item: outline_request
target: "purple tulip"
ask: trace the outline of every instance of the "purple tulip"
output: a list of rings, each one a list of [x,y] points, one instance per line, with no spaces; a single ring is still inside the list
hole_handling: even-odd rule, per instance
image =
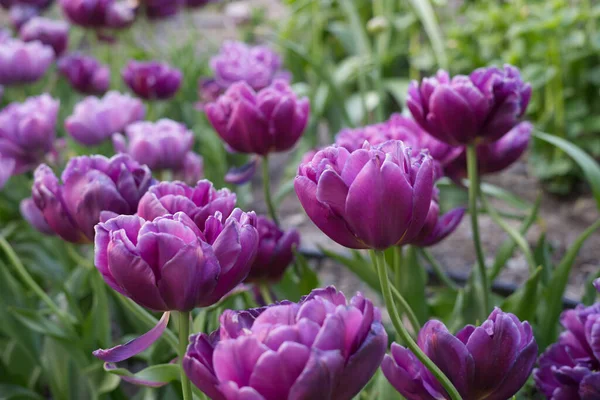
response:
[[[426,323],[419,333],[418,345],[449,379],[465,400],[503,400],[511,398],[525,384],[534,366],[538,348],[530,325],[526,322],[520,322],[516,316],[496,308],[479,328],[469,325],[458,332],[454,337],[442,322],[432,320]],[[381,367],[385,376],[400,393],[409,400],[449,399],[449,396],[439,382],[409,350],[393,342],[390,355],[386,355]]]
[[[439,198],[439,190],[434,188],[433,196],[425,224],[416,238],[410,243],[422,247],[435,245],[444,239],[456,229],[462,220],[466,209],[463,207],[455,208],[440,217]]]
[[[281,279],[286,269],[294,259],[294,255],[293,251],[299,246],[300,241],[300,237],[297,231],[293,229],[286,231],[281,230],[274,222],[264,216],[258,216],[257,228],[259,239],[257,255],[246,281],[251,282],[271,281],[276,282]]]
[[[204,165],[203,158],[198,154],[190,150],[185,156],[183,160],[183,166],[179,169],[174,172],[174,178],[183,182],[189,185],[193,185],[195,184],[204,177]]]
[[[477,69],[468,76],[460,75],[450,78],[447,72],[440,70],[435,77],[423,79],[420,85],[414,80],[409,87],[407,105],[416,121],[428,132],[439,140],[452,145],[461,145],[490,143],[499,139],[516,126],[525,112],[531,96],[531,86],[523,82],[518,69],[506,64],[503,69],[493,67]]]
[[[15,160],[11,158],[2,157],[0,153],[0,190],[2,190],[12,175],[14,171],[15,165]]]
[[[490,174],[502,171],[507,168],[519,159],[527,149],[533,128],[532,124],[528,122],[522,122],[497,141],[492,143],[479,145],[477,147],[477,156],[478,170],[480,175]],[[457,181],[467,177],[467,171],[466,154],[463,147],[461,154],[446,166],[446,172],[448,176]]]
[[[286,82],[282,81],[277,81],[272,85],[262,90],[257,93],[244,82],[234,84],[214,103],[208,104],[205,109],[207,117],[219,135],[236,152],[258,154],[264,156],[271,152],[277,152],[289,150],[294,146],[302,134],[308,122],[310,105],[307,98],[298,99]]]
[[[256,91],[263,89],[269,86],[277,79],[283,79],[289,81],[290,74],[281,70],[282,64],[280,56],[269,48],[264,46],[250,46],[242,42],[232,41],[225,41],[222,46],[219,53],[210,60],[210,66],[214,74],[215,79],[218,85],[225,89],[230,87],[234,83],[243,81]]]
[[[83,243],[92,241],[94,237],[94,227],[101,219],[101,213],[132,214],[136,212],[139,200],[153,182],[150,170],[134,161],[127,155],[118,155],[109,159],[103,156],[84,156],[71,158],[62,174],[62,185],[49,167],[45,165],[40,165],[34,173],[33,198],[51,229],[65,240],[74,243]]]
[[[19,3],[10,7],[9,14],[9,18],[12,24],[16,31],[19,31],[27,22],[36,17],[40,15],[41,11],[38,7],[31,5],[23,3]]]
[[[49,235],[53,235],[54,232],[47,223],[41,211],[34,202],[33,198],[30,197],[25,199],[20,202],[20,211],[23,218],[34,228],[40,232]]]
[[[350,400],[364,387],[379,367],[387,345],[387,335],[382,324],[379,310],[367,299],[359,293],[348,302],[344,294],[331,287],[314,290],[298,303],[287,302],[262,308],[245,311],[225,311],[220,318],[220,330],[209,335],[203,334],[193,335],[183,362],[185,373],[196,386],[214,400],[234,400],[238,399],[257,400],[298,399]]]
[[[9,9],[17,5],[26,5],[30,6],[35,7],[41,10],[48,8],[52,4],[54,0],[0,0],[0,6],[5,9]]]
[[[175,95],[181,85],[182,77],[181,71],[168,65],[168,64],[155,61],[146,62],[130,61],[122,72],[123,79],[130,89],[139,96],[145,99],[168,99]]]
[[[236,202],[236,195],[227,189],[216,190],[210,181],[204,180],[198,182],[196,186],[192,188],[181,182],[162,182],[152,187],[141,199],[138,209],[139,216],[147,220],[152,220],[163,215],[183,212],[193,220],[202,232],[206,229],[207,219],[219,212],[225,220],[230,216],[234,209]]]
[[[177,170],[182,168],[187,153],[191,150],[195,135],[182,124],[168,119],[162,119],[156,122],[141,121],[131,124],[125,129],[127,140],[120,134],[113,135],[113,143],[116,151],[129,154],[135,160],[142,164],[146,164],[151,170]]]
[[[56,56],[60,56],[67,48],[68,44],[69,25],[65,21],[52,20],[40,17],[35,17],[30,20],[20,28],[19,34],[21,39],[26,42],[29,42],[37,40],[44,44],[52,47]]]
[[[207,4],[214,3],[218,2],[220,0],[185,0],[185,6],[189,8],[196,8],[206,6]]]
[[[28,43],[15,39],[7,39],[0,46],[0,84],[7,85],[29,83],[36,81],[44,75],[54,59],[54,52],[50,46],[46,46],[38,41]]]
[[[549,347],[539,358],[539,367],[534,372],[534,377],[538,388],[548,399],[557,400],[567,399],[572,400],[592,400],[599,399],[600,393],[600,302],[589,307],[579,306],[572,310],[564,311],[561,316],[561,324],[567,329],[560,336],[558,342]]]
[[[366,143],[364,147],[351,153],[343,147],[331,146],[317,152],[310,162],[301,164],[294,185],[301,204],[312,221],[329,237],[343,246],[357,249],[366,248],[385,249],[392,246],[410,243],[421,231],[426,221],[433,193],[434,177],[434,167],[432,158],[423,152],[417,157],[412,157],[409,148],[400,141],[390,141],[377,146],[372,146]]]
[[[245,278],[256,253],[258,237],[255,227],[255,215],[237,209],[226,219],[218,212],[208,218],[205,231],[201,231],[187,215],[181,212],[147,221],[138,216],[118,216],[96,226],[95,253],[95,264],[109,286],[143,306],[156,311],[190,311],[194,308],[209,306],[217,302]]]
[[[112,28],[117,29],[129,26],[135,20],[135,8],[131,6],[125,1],[116,2],[115,0],[60,0],[60,4],[64,13],[71,22],[86,28]]]
[[[59,107],[59,102],[46,94],[30,98],[22,103],[12,103],[0,111],[0,153],[4,157],[13,159],[15,162],[13,174],[20,174],[34,169],[54,147],[56,132],[56,125]]]
[[[57,64],[59,72],[68,80],[72,87],[84,94],[103,94],[108,90],[110,83],[110,70],[108,66],[101,63],[95,58],[81,54],[73,53],[59,59]]]
[[[75,106],[74,113],[65,120],[65,128],[71,137],[82,144],[89,146],[97,145],[109,138],[115,133],[123,132],[128,125],[134,122],[142,120],[145,115],[145,107],[141,101],[128,95],[124,95],[114,91],[110,91],[101,98],[90,96],[86,98]]]
[[[143,0],[145,15],[150,19],[160,19],[170,17],[176,15],[183,6],[184,0]]]

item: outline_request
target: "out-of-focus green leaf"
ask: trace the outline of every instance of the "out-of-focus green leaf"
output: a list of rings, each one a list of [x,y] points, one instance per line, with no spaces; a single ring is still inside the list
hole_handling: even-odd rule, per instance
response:
[[[8,384],[0,384],[0,400],[43,400],[44,398],[36,393],[26,388],[20,386]]]
[[[105,371],[121,377],[126,380],[132,380],[137,384],[144,384],[144,386],[155,386],[157,387],[180,379],[180,368],[178,364],[166,364],[154,365],[144,369],[136,373],[133,373],[124,368],[118,368],[112,364],[109,363],[105,363]]]
[[[446,46],[443,37],[441,29],[437,21],[437,18],[429,0],[410,0],[410,2],[423,25],[428,36],[439,67],[446,69],[448,68],[448,58],[445,50]]]
[[[34,310],[12,307],[8,311],[27,328],[39,333],[59,339],[70,339],[69,334],[59,325],[55,322],[43,316],[39,310]]]
[[[353,273],[374,290],[380,293],[379,281],[377,275],[370,265],[370,261],[362,257],[358,251],[353,252],[353,258],[346,257],[324,248],[320,248],[321,252],[329,258],[334,260],[345,266]]]
[[[505,300],[502,304],[501,309],[505,312],[509,312],[514,314],[522,321],[533,321],[537,308],[537,304],[539,300],[538,289],[540,282],[542,268],[538,267],[521,288],[520,288],[507,298]]]
[[[422,265],[420,265],[417,255],[416,248],[409,246],[406,249],[404,258],[399,264],[399,268],[398,272],[400,276],[399,280],[400,286],[398,289],[413,310],[420,323],[423,324],[428,320],[429,314],[425,293],[427,278],[427,274]]]
[[[600,270],[595,273],[590,275],[586,282],[584,294],[582,297],[582,303],[586,305],[591,305],[595,302],[599,295],[596,289],[593,284],[594,280],[600,278]]]
[[[407,91],[409,86],[409,80],[400,78],[391,78],[383,80],[383,85],[386,91],[390,93],[396,102],[403,107],[405,106],[406,102]]]

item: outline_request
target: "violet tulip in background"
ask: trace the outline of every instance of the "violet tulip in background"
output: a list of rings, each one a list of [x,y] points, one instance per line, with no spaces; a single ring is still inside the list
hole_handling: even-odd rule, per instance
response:
[[[255,227],[255,215],[236,209],[227,219],[218,212],[207,219],[206,229],[203,233],[185,213],[180,212],[159,217],[149,222],[138,216],[119,216],[97,225],[95,243],[95,264],[109,286],[143,306],[156,311],[190,311],[196,307],[203,307],[213,305],[244,280],[255,256],[258,237]]]
[[[152,187],[141,200],[138,209],[138,214],[148,221],[167,214],[174,214],[178,212],[183,212],[193,220],[201,231],[205,230],[207,219],[218,212],[226,219],[230,216],[235,207],[237,196],[228,189],[216,190],[211,182],[207,180],[201,180],[195,186],[191,187],[181,182],[162,182]]]
[[[183,77],[181,71],[172,67],[165,63],[154,61],[146,62],[130,61],[122,72],[122,76],[125,82],[133,92],[142,98],[147,99],[158,99],[162,100],[170,98],[175,95],[179,88]]]
[[[529,322],[521,322],[515,315],[503,312],[497,307],[480,327],[468,325],[455,335],[451,334],[443,323],[435,320],[428,321],[419,333],[418,345],[449,379],[465,400],[501,400],[510,399],[526,382],[534,366],[538,348]],[[393,342],[390,355],[386,355],[382,365],[382,371],[390,383],[408,400],[451,399],[439,382],[408,349]]]
[[[81,144],[89,146],[97,145],[108,139],[115,133],[124,132],[125,128],[130,124],[137,121],[143,120],[145,116],[145,106],[139,99],[114,91],[110,91],[101,98],[90,96],[78,103],[75,107],[73,114],[65,120],[65,128],[68,134]]]
[[[68,23],[59,20],[55,20],[39,17],[35,17],[30,20],[21,27],[19,33],[20,38],[25,42],[29,42],[37,40],[44,44],[52,47],[56,56],[62,55],[67,48],[69,37],[69,27]]]
[[[52,229],[47,223],[42,212],[37,206],[34,201],[32,197],[21,200],[19,209],[22,216],[31,226],[40,232],[48,235],[52,235],[55,233]]]
[[[53,150],[56,136],[56,126],[59,108],[59,102],[46,94],[30,98],[22,103],[12,103],[0,111],[0,155],[4,158],[9,158],[15,161],[13,173],[20,174],[35,169],[44,159],[47,154]]]
[[[110,70],[108,66],[101,63],[93,57],[77,53],[72,53],[60,58],[57,63],[59,73],[67,79],[73,88],[82,93],[87,94],[103,94],[108,90],[110,83]]]
[[[2,190],[12,175],[14,170],[15,165],[15,161],[13,159],[4,157],[0,153],[0,190]]]
[[[441,70],[433,77],[423,79],[421,83],[413,81],[408,90],[407,105],[416,121],[430,134],[439,140],[451,145],[461,145],[491,143],[501,138],[519,123],[527,108],[531,95],[531,86],[523,82],[518,69],[506,64],[503,68],[491,67],[477,69],[468,76],[460,75],[451,78],[446,71]]]
[[[210,63],[210,67],[213,72],[215,81],[221,88],[225,89],[237,82],[244,82],[252,88],[257,91],[265,88],[272,84],[276,79],[290,80],[289,73],[282,70],[282,62],[281,58],[277,53],[265,46],[251,46],[245,43],[237,41],[225,41],[222,45],[218,54],[211,58]]]
[[[582,400],[592,400],[600,398],[600,302],[588,307],[580,305],[575,309],[564,311],[561,316],[560,321],[566,330],[560,336],[557,342],[546,349],[539,359],[539,367],[534,372],[534,377],[538,388],[548,399],[557,400],[563,399]]]
[[[185,6],[191,8],[203,7],[204,6],[211,3],[215,3],[221,0],[185,0]]]
[[[266,88],[256,92],[244,82],[233,84],[216,102],[206,105],[205,109],[207,117],[221,138],[235,151],[243,153],[257,154],[263,156],[273,152],[285,151],[291,149],[300,138],[308,122],[310,105],[307,98],[298,99],[287,83],[280,80]]]
[[[129,154],[134,159],[140,163],[145,164],[152,170],[178,170],[183,168],[186,155],[191,150],[195,135],[182,124],[168,119],[162,119],[156,122],[142,121],[131,124],[125,129],[126,138],[120,134],[113,135],[113,143],[116,151]]]
[[[117,155],[110,158],[96,155],[75,157],[70,160],[62,174],[62,184],[48,165],[40,165],[35,172],[32,196],[50,228],[64,240],[75,243],[84,243],[94,241],[94,227],[100,220],[101,212],[120,214],[132,214],[136,212],[139,200],[153,182],[150,170],[134,161],[127,155]]]
[[[499,172],[507,168],[515,162],[524,154],[528,147],[530,141],[533,125],[528,122],[522,122],[497,141],[492,143],[479,145],[476,147],[477,153],[478,174],[483,175]],[[466,154],[464,148],[462,148],[462,153],[448,164],[446,168],[447,175],[456,181],[467,177],[467,169]]]
[[[87,28],[112,28],[117,29],[129,26],[135,20],[135,8],[126,1],[104,0],[60,0],[60,5],[65,16],[73,23]]]
[[[425,224],[417,236],[410,243],[420,247],[425,247],[434,245],[440,242],[456,230],[462,219],[466,210],[464,207],[459,207],[447,212],[443,215],[440,215],[439,198],[439,190],[434,188],[433,196]]]
[[[160,19],[170,17],[176,15],[183,6],[184,4],[184,0],[143,0],[142,2],[145,14],[148,18],[153,19]]]
[[[0,46],[0,85],[10,85],[30,83],[34,82],[41,78],[54,60],[54,52],[52,47],[44,45],[38,41],[32,42],[25,42],[15,39],[6,39]]]
[[[379,310],[367,299],[359,293],[348,302],[344,294],[331,287],[324,289],[316,289],[297,303],[284,302],[259,309],[244,311],[225,311],[220,319],[220,330],[209,335],[202,333],[192,336],[183,364],[186,374],[195,385],[213,400],[257,399],[293,399],[350,400],[364,387],[379,367],[387,346],[387,335],[382,324]]]
[[[294,250],[298,248],[300,241],[299,233],[294,228],[287,231],[280,229],[273,221],[268,218],[263,216],[259,216],[257,222],[257,229],[259,238],[257,255],[246,281],[249,282],[265,282],[263,281],[278,282],[282,278],[287,268],[292,262],[294,258]]]
[[[364,248],[385,249],[392,246],[405,244],[416,238],[426,222],[433,194],[434,182],[434,167],[433,158],[423,152],[417,157],[413,157],[409,148],[400,141],[389,141],[378,146],[372,146],[366,143],[364,148],[351,152],[340,146],[330,146],[316,153],[311,161],[300,165],[294,184],[300,202],[310,219],[331,239],[346,247],[358,249]]]

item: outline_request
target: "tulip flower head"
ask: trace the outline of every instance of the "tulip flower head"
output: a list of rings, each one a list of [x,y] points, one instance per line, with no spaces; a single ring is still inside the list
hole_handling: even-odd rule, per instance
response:
[[[35,17],[30,20],[21,27],[19,33],[20,38],[25,42],[38,41],[45,45],[52,47],[56,57],[60,56],[67,49],[68,43],[69,26],[65,21],[52,20],[40,17]]]
[[[281,70],[282,64],[281,57],[276,53],[267,47],[263,46],[250,46],[242,42],[232,41],[225,41],[222,46],[219,53],[210,60],[210,66],[214,74],[216,83],[222,88],[226,89],[236,82],[244,82],[256,91],[266,88],[270,85],[277,79],[282,79],[289,82],[289,74]]]
[[[364,248],[383,249],[396,245],[408,244],[417,237],[426,222],[433,194],[434,176],[434,167],[432,158],[426,152],[413,157],[409,148],[400,141],[389,141],[377,146],[372,146],[366,142],[363,148],[350,152],[343,147],[335,146],[328,147],[316,153],[310,162],[301,164],[294,182],[295,190],[303,207],[311,220],[329,237],[343,246],[358,249]]]
[[[549,347],[539,358],[539,367],[534,372],[534,377],[537,387],[548,399],[557,400],[561,399],[584,400],[600,399],[600,302],[588,307],[580,305],[576,309],[564,311],[561,316],[560,321],[566,330],[560,335],[558,342]]]
[[[520,73],[516,67],[506,65],[502,68],[493,67],[476,69],[469,76],[459,75],[451,79],[446,71],[441,70],[433,77],[423,79],[421,83],[413,81],[409,87],[407,105],[416,121],[430,134],[439,140],[453,146],[475,144],[491,143],[501,138],[519,123],[527,108],[531,95],[531,86],[522,81]]]
[[[246,277],[256,253],[258,237],[255,227],[255,215],[237,209],[226,219],[218,212],[208,218],[205,231],[200,231],[194,222],[184,213],[180,212],[159,217],[149,222],[138,216],[118,216],[96,226],[95,251],[95,264],[109,286],[143,306],[156,311],[190,311],[196,307],[205,307],[216,303]]]
[[[59,73],[67,79],[73,88],[84,94],[102,94],[108,90],[110,83],[110,70],[107,65],[103,65],[99,61],[92,57],[76,53],[74,53],[60,58],[57,64]]]
[[[14,160],[13,173],[20,174],[34,169],[44,160],[45,156],[53,150],[56,136],[56,125],[59,107],[59,102],[46,94],[30,98],[22,103],[12,103],[0,111],[0,156]]]
[[[185,0],[144,0],[142,3],[144,7],[144,11],[146,16],[150,19],[161,19],[170,17],[176,15],[183,6]]]
[[[300,240],[298,232],[294,229],[284,231],[277,226],[274,222],[264,216],[259,216],[257,222],[257,228],[259,239],[257,255],[246,281],[250,282],[271,281],[277,282],[281,279],[286,269],[292,263],[294,256],[293,250],[298,247]]]
[[[158,99],[162,100],[170,98],[175,94],[181,85],[182,77],[181,71],[168,65],[168,64],[155,61],[146,62],[130,61],[122,72],[123,79],[130,89],[136,94],[142,98],[147,99]]]
[[[128,125],[134,122],[142,120],[145,115],[145,108],[143,104],[139,99],[126,95],[121,94],[115,91],[110,91],[101,98],[90,96],[77,104],[72,115],[67,118],[65,122],[65,128],[70,136],[81,144],[88,146],[93,146],[98,145],[110,137],[115,133],[123,132]]]
[[[502,400],[511,398],[525,384],[534,366],[538,348],[529,324],[518,320],[513,314],[503,312],[496,308],[482,325],[478,327],[468,325],[454,336],[447,329],[443,323],[433,320],[426,323],[418,334],[418,345],[433,362],[441,369],[461,395],[463,400]],[[386,355],[382,365],[382,371],[390,383],[408,400],[429,400],[450,398],[439,382],[408,349],[393,342],[390,355]]]
[[[100,29],[104,28],[113,29],[118,29],[127,27],[135,20],[135,9],[125,1],[105,0],[60,0],[60,5],[67,18],[73,23],[86,28]]]
[[[367,299],[359,293],[348,302],[345,296],[333,287],[315,290],[297,303],[285,302],[267,307],[245,311],[226,311],[220,318],[221,328],[210,335],[200,334],[192,336],[183,364],[186,374],[196,386],[214,400],[254,399],[259,400],[294,399],[350,400],[363,388],[379,367],[387,345],[387,335],[383,327],[379,310]]]
[[[127,155],[118,155],[109,159],[103,156],[84,156],[72,158],[61,175],[62,184],[48,166],[43,164],[37,168],[34,175],[33,198],[50,228],[64,240],[75,243],[84,243],[94,241],[94,227],[101,219],[101,213],[105,212],[105,215],[120,214],[132,214],[136,212],[139,200],[153,183],[150,170],[134,161]]]
[[[23,218],[34,228],[40,232],[49,235],[53,235],[54,232],[47,223],[41,211],[37,206],[34,201],[31,197],[25,199],[20,202],[20,211]]]
[[[169,119],[162,119],[156,122],[143,121],[130,124],[125,130],[127,138],[120,134],[113,135],[113,143],[116,151],[130,154],[133,159],[148,166],[152,170],[178,170],[182,168],[184,163],[186,154],[191,150],[194,138],[193,132],[187,129],[184,125]]]
[[[291,149],[300,138],[307,124],[309,116],[309,103],[307,98],[298,99],[286,82],[277,80],[273,85],[256,92],[244,82],[233,84],[216,102],[206,105],[205,109],[207,117],[219,135],[234,151],[264,156],[272,152],[279,152]]]
[[[30,42],[25,42],[15,39],[6,39],[0,46],[0,85],[10,85],[30,83],[37,81],[44,75],[54,59],[54,52],[52,48],[43,44],[38,41]]]
[[[12,175],[15,167],[15,162],[12,158],[8,158],[4,157],[0,154],[0,190],[3,189],[6,184]]]
[[[421,231],[416,238],[412,240],[411,244],[421,247],[425,247],[434,245],[440,242],[456,230],[462,219],[466,210],[464,207],[459,207],[447,212],[443,215],[440,215],[439,198],[439,190],[435,187],[433,194],[430,207],[426,221]]]

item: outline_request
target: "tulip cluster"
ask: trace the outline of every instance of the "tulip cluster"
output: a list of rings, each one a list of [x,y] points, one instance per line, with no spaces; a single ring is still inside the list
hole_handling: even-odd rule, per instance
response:
[[[29,83],[36,81],[44,75],[51,64],[54,60],[54,51],[51,46],[47,46],[37,41],[27,43],[16,39],[5,39],[0,46],[0,85],[11,85]]]
[[[575,309],[564,311],[560,320],[566,331],[561,334],[559,340],[545,351],[539,359],[539,368],[534,371],[534,377],[538,388],[549,399],[557,400],[561,399],[584,400],[591,400],[600,398],[600,302],[589,307],[579,306]],[[597,287],[600,287],[600,282],[596,281]]]
[[[78,142],[87,146],[92,146],[97,145],[108,139],[115,133],[123,132],[128,125],[134,122],[142,120],[145,115],[145,107],[141,101],[128,95],[124,95],[114,91],[105,94],[102,99],[92,96],[88,97],[76,105],[73,114],[65,120],[65,128],[70,136]]]
[[[181,86],[182,74],[180,70],[171,67],[167,64],[154,61],[144,62],[130,61],[122,71],[122,75],[125,82],[132,91],[142,98],[147,99],[167,99],[173,96]]]
[[[103,65],[93,57],[77,53],[73,53],[60,58],[57,64],[59,73],[67,79],[73,88],[84,94],[102,94],[108,90],[110,83],[110,71],[107,65]]]
[[[255,399],[328,399],[350,400],[362,389],[379,367],[387,346],[387,335],[383,327],[379,310],[367,299],[359,293],[348,302],[345,296],[333,287],[317,289],[297,303],[285,302],[259,309],[238,312],[226,311],[221,317],[220,329],[210,335],[200,334],[192,336],[183,364],[187,375],[194,384],[214,400]]]
[[[130,25],[135,19],[135,9],[125,1],[105,0],[60,0],[60,5],[66,17],[73,23],[87,28],[100,29],[115,29],[124,28]]]
[[[23,103],[12,103],[0,111],[0,157],[5,160],[12,159],[12,174],[19,174],[32,170],[43,161],[44,157],[54,149],[59,102],[46,94],[30,98]]]
[[[257,92],[244,82],[233,84],[216,102],[207,105],[205,111],[210,122],[222,139],[236,152],[256,154],[264,156],[271,152],[279,152],[291,149],[301,136],[307,124],[309,115],[309,103],[307,98],[298,99],[287,83],[283,81],[276,81],[270,86]]]
[[[71,159],[62,174],[62,184],[51,169],[46,165],[39,166],[35,171],[33,189],[33,200],[43,215],[46,222],[51,229],[64,240],[75,243],[84,243],[94,241],[94,226],[101,220],[117,214],[132,214],[136,212],[139,200],[153,182],[150,170],[146,166],[142,166],[126,155],[118,155],[109,159],[102,156],[82,156]]]
[[[53,3],[53,0],[0,0],[0,6],[5,9],[9,10],[9,17],[14,27],[18,30],[31,19],[37,16],[46,9]]]
[[[135,160],[148,166],[152,171],[161,171],[168,170],[173,172],[177,176],[190,183],[196,183],[202,176],[202,158],[191,151],[194,138],[193,132],[187,129],[184,125],[168,119],[162,119],[155,123],[146,121],[133,123],[125,129],[127,139],[121,134],[113,134],[113,144],[116,151],[129,154]],[[199,171],[193,171],[195,163],[199,163]]]
[[[466,326],[454,336],[449,332],[443,323],[433,320],[426,323],[419,333],[418,344],[423,351],[447,376],[465,400],[492,400],[509,399],[525,384],[534,366],[538,348],[533,335],[531,327],[527,322],[522,323],[512,314],[495,309],[480,327]],[[391,384],[408,400],[449,399],[448,395],[436,379],[415,357],[408,349],[394,343],[391,349],[391,355],[386,355],[382,365],[382,371]]]

